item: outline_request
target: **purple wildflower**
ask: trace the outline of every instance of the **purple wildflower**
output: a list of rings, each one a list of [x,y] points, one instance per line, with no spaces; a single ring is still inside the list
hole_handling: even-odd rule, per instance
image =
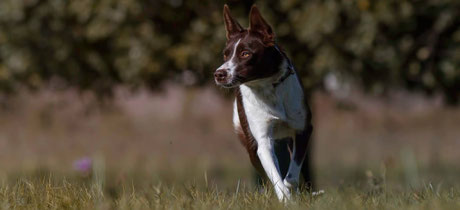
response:
[[[88,157],[84,157],[74,161],[73,166],[74,170],[75,170],[83,174],[87,175],[91,172],[92,168],[92,159]]]

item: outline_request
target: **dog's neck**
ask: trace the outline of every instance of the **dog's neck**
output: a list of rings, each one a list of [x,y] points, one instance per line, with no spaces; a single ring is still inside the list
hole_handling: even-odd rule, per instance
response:
[[[275,87],[282,83],[286,79],[290,76],[296,73],[293,65],[292,63],[285,53],[281,51],[277,45],[274,45],[275,48],[280,54],[283,58],[283,61],[280,67],[280,73],[281,75],[273,85]]]
[[[287,60],[283,60],[279,68],[280,68],[278,72],[272,76],[265,78],[251,81],[243,84],[239,87],[242,97],[250,103],[261,104],[261,103],[266,104],[270,106],[276,106],[279,102],[280,95],[284,95],[287,93],[284,91],[289,91],[290,88],[286,88],[292,80],[285,79],[291,77],[290,70]],[[287,78],[286,75],[290,75]]]
[[[273,90],[277,88],[277,86],[284,82],[289,77],[294,74],[295,74],[295,71],[289,59],[280,51],[281,55],[284,57],[282,62],[279,67],[279,71],[273,75],[269,77],[255,80],[241,84],[251,89],[269,89]]]

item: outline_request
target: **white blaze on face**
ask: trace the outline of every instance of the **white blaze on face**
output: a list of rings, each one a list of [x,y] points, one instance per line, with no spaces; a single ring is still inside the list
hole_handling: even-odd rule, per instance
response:
[[[228,60],[217,69],[227,69],[230,76],[230,78],[234,77],[236,66],[234,59],[235,61],[236,50],[239,44],[241,39],[239,39],[235,44],[234,46],[232,55],[230,59]]]

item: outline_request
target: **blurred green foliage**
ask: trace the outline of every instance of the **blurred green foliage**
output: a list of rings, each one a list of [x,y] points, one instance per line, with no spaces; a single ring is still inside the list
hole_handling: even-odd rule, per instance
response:
[[[171,80],[195,85],[210,84],[213,70],[222,63],[221,52],[225,43],[225,33],[222,18],[223,3],[228,3],[234,15],[242,25],[247,25],[247,16],[253,1],[225,1],[206,0],[194,1],[172,0],[69,0],[1,0],[0,5],[0,91],[13,92],[19,86],[25,86],[33,89],[53,81],[63,87],[77,87],[82,90],[90,90],[102,95],[110,94],[113,87],[119,84],[126,84],[132,87],[147,86],[153,89],[160,87],[162,81]],[[450,104],[459,103],[460,96],[460,0],[390,0],[382,1],[360,0],[278,0],[256,2],[278,35],[278,41],[291,57],[309,90],[323,86],[325,76],[331,72],[363,87],[371,93],[381,94],[392,88],[406,88],[410,90],[419,90],[429,94],[442,93]]]

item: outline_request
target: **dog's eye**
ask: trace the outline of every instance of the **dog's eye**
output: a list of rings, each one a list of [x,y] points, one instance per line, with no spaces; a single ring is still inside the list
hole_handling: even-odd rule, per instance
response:
[[[250,56],[250,52],[246,51],[242,51],[244,52],[241,52],[241,56],[242,58],[246,58]]]

